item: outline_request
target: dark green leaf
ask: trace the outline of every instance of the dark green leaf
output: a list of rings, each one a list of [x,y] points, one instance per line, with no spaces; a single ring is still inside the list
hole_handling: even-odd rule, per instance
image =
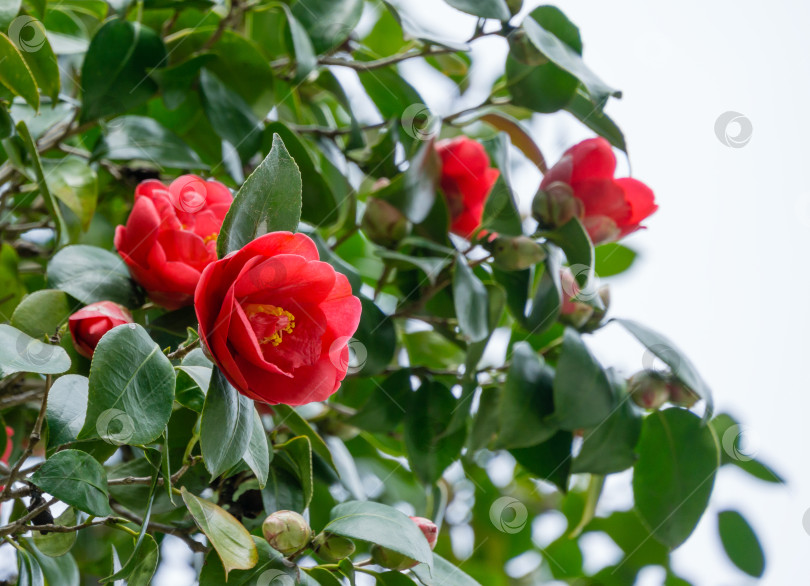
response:
[[[461,11],[484,18],[489,18],[507,21],[512,17],[508,6],[505,0],[446,0],[447,3]]]
[[[487,289],[467,264],[465,257],[461,256],[456,260],[453,276],[453,297],[460,328],[473,342],[482,340],[488,336],[489,332],[488,315],[489,311]]]
[[[281,510],[290,510],[303,513],[306,507],[304,501],[304,489],[300,481],[290,472],[285,469],[275,465],[270,468],[267,484],[262,491],[262,500],[265,510],[269,513]]]
[[[0,82],[13,93],[20,96],[33,108],[39,110],[39,96],[36,83],[32,73],[20,52],[11,40],[0,31],[0,61],[4,64],[0,70]]]
[[[275,421],[277,425],[284,425],[296,434],[308,437],[312,446],[312,450],[322,458],[328,465],[334,469],[334,465],[331,454],[323,439],[312,427],[307,420],[302,417],[294,408],[286,405],[277,405],[273,407],[278,416]]]
[[[642,422],[628,397],[623,397],[620,404],[605,421],[592,429],[586,431],[581,449],[574,461],[572,467],[572,473],[586,473],[605,475],[621,471],[631,467],[636,462],[635,449],[640,435]]]
[[[217,242],[217,251],[220,258],[231,252],[239,249],[257,237],[266,233],[276,231],[296,231],[300,220],[302,203],[301,194],[302,186],[300,173],[298,167],[287,151],[281,138],[275,134],[271,151],[258,167],[251,174],[237,193],[224,221]]]
[[[215,75],[204,68],[200,73],[200,93],[205,113],[213,128],[222,139],[228,141],[236,150],[242,160],[246,162],[261,146],[262,129],[259,121],[243,98],[220,81]]]
[[[271,454],[268,445],[268,439],[258,411],[254,407],[254,419],[249,443],[243,458],[256,476],[260,488],[264,488],[266,484],[268,475]]]
[[[368,501],[350,501],[336,506],[332,509],[331,518],[323,530],[352,539],[357,539],[373,543],[402,554],[417,561],[433,566],[433,556],[426,539],[414,522],[405,515],[392,507],[379,503]]]
[[[360,343],[352,349],[358,362],[356,366],[352,365],[354,371],[365,376],[381,373],[392,360],[396,351],[397,341],[396,329],[393,321],[381,311],[373,301],[360,294],[362,309],[361,320],[353,338]]]
[[[112,513],[108,500],[109,496],[106,475],[101,465],[91,456],[84,452],[76,450],[64,450],[54,454],[31,476],[30,481],[41,489],[66,503],[95,516],[106,516]]]
[[[23,0],[8,0],[0,5],[0,30],[6,31],[9,26],[18,14]]]
[[[317,65],[317,60],[315,56],[315,50],[306,29],[293,13],[287,6],[282,4],[281,6],[285,13],[287,20],[287,32],[296,64],[295,79],[302,82]]]
[[[607,116],[601,109],[604,103],[595,106],[591,100],[580,90],[575,93],[573,98],[564,108],[571,113],[584,124],[599,135],[605,138],[614,146],[626,152],[627,148],[624,136],[621,130],[612,119]]]
[[[275,448],[281,459],[286,462],[291,472],[298,477],[302,489],[303,497],[303,509],[307,508],[312,500],[314,488],[312,447],[309,438],[305,436],[298,436],[289,440],[283,444],[276,445]]]
[[[159,168],[201,169],[206,167],[195,153],[176,135],[151,118],[139,116],[122,116],[115,119],[115,124],[108,126],[93,152],[93,160],[135,160],[148,162]]]
[[[413,569],[413,573],[425,584],[433,583],[439,585],[443,584],[457,586],[481,586],[478,582],[438,554],[433,552],[433,568],[429,573],[425,565],[418,565]]]
[[[694,530],[708,503],[719,462],[717,441],[710,427],[701,424],[700,418],[688,411],[677,408],[671,408],[666,410],[653,412],[644,421],[640,440],[637,447],[638,459],[634,467],[633,488],[636,508],[653,535],[660,542],[673,548],[684,542]]]
[[[43,160],[48,188],[52,195],[60,200],[76,215],[85,231],[89,228],[89,225],[95,211],[98,195],[97,175],[85,161],[77,157],[66,157],[54,162],[50,159]]]
[[[756,534],[748,522],[738,511],[727,510],[718,513],[718,529],[724,549],[729,558],[739,569],[751,576],[758,578],[764,573],[765,565],[765,556]]]
[[[70,369],[70,360],[66,352],[59,346],[42,342],[9,325],[0,324],[0,348],[4,349],[0,357],[0,378],[19,372],[26,372],[46,374],[58,374]]]
[[[363,10],[363,0],[295,0],[291,5],[292,12],[308,33],[318,54],[327,52],[343,44],[355,29],[360,20]]]
[[[83,63],[81,84],[82,90],[82,120],[87,121],[124,112],[145,103],[157,90],[157,84],[149,76],[149,70],[163,66],[167,57],[166,50],[158,34],[137,22],[113,19],[102,26],[92,39]]]
[[[73,245],[64,248],[50,259],[47,269],[48,282],[51,286],[66,292],[83,303],[88,304],[106,300],[112,301],[131,307],[135,305],[135,294],[132,281],[125,264],[118,256],[98,247],[85,245]]]
[[[86,416],[88,392],[88,380],[85,376],[73,375],[65,375],[58,378],[53,384],[49,392],[46,415],[49,432],[48,439],[49,449],[75,441],[83,426]]]
[[[45,555],[51,557],[57,557],[62,556],[68,552],[73,546],[77,539],[78,532],[68,532],[43,534],[39,532],[33,532],[33,541],[39,551]],[[68,507],[65,511],[54,520],[54,524],[67,527],[75,526],[77,524],[76,515],[76,510],[72,507]]]
[[[508,450],[518,462],[532,475],[553,483],[562,491],[566,493],[571,467],[571,450],[573,439],[572,433],[567,431],[559,431],[546,441],[531,447]]]
[[[518,448],[529,447],[548,440],[558,431],[554,421],[548,421],[554,410],[553,399],[553,387],[554,373],[532,349],[527,342],[519,342],[513,346],[511,363],[501,397],[499,413],[500,431],[498,437],[498,445],[507,448]]]
[[[223,509],[211,502],[189,493],[184,486],[181,490],[183,499],[196,523],[207,537],[218,553],[224,567],[226,580],[229,572],[233,570],[245,570],[253,568],[258,563],[258,552],[253,539],[241,523],[234,517]]]
[[[733,464],[755,477],[764,481],[779,484],[785,484],[784,479],[767,465],[754,458],[752,454],[748,454],[743,443],[745,439],[745,427],[738,424],[736,420],[727,414],[721,413],[712,419],[709,423],[715,433],[721,448],[721,464]]]
[[[595,261],[593,246],[587,232],[578,218],[574,218],[563,226],[548,235],[548,239],[562,248],[573,273],[580,287],[584,289],[592,279]]]
[[[625,319],[615,319],[634,336],[651,352],[669,366],[674,376],[693,391],[706,402],[706,408],[703,417],[705,423],[711,418],[714,408],[711,391],[690,360],[666,337],[634,321]]]
[[[404,419],[412,391],[410,379],[410,370],[402,369],[393,373],[380,383],[376,392],[372,393],[368,400],[358,412],[347,420],[349,424],[371,432],[386,433],[397,427]]]
[[[215,367],[202,412],[200,445],[206,468],[215,477],[236,465],[242,458],[250,442],[254,415],[254,409],[252,401],[237,391],[225,378],[219,369]]]
[[[466,427],[454,430],[448,425],[452,417],[461,404],[446,386],[436,381],[423,383],[416,392],[411,394],[411,402],[405,424],[405,443],[412,469],[418,478],[426,484],[432,484],[440,478],[445,469],[457,459],[466,438]]]
[[[179,403],[201,414],[210,382],[212,371],[211,367],[188,365],[183,365],[176,367],[177,375],[175,398]]]
[[[100,438],[115,444],[143,445],[154,441],[161,436],[171,415],[174,397],[175,375],[170,362],[141,326],[136,324],[126,324],[114,328],[104,335],[94,352],[90,377],[87,416],[78,438],[83,439]]]
[[[613,392],[605,372],[601,366],[591,354],[578,333],[570,328],[565,328],[561,354],[558,361],[554,383],[555,416],[561,429],[573,430],[594,427],[603,423],[613,413],[614,401]]]
[[[595,255],[595,272],[598,277],[608,277],[622,273],[629,269],[636,259],[637,253],[623,245],[616,243],[608,243],[596,247],[594,251]]]

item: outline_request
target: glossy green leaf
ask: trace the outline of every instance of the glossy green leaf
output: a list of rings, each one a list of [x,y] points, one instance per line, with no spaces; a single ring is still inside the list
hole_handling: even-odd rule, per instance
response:
[[[354,352],[354,361],[349,363],[352,369],[362,375],[366,376],[380,373],[388,366],[394,357],[397,345],[397,337],[394,321],[384,314],[373,301],[364,296],[359,295],[362,306],[361,320],[353,338],[360,343],[349,348]]]
[[[145,103],[158,89],[156,82],[149,77],[149,70],[165,66],[167,54],[160,36],[154,31],[137,22],[113,19],[103,25],[96,33],[90,43],[83,63],[81,80],[82,96],[82,120],[86,121],[124,112]]]
[[[229,88],[212,73],[203,68],[200,74],[200,94],[205,113],[213,128],[222,139],[228,141],[236,150],[243,161],[247,161],[259,148],[261,143],[261,125],[250,107],[239,94]]]
[[[135,293],[132,280],[124,262],[116,255],[98,247],[85,245],[73,245],[64,248],[51,258],[47,267],[48,283],[54,288],[64,291],[83,303],[88,304],[106,300],[112,301],[131,307],[135,305]]]
[[[13,20],[14,20],[18,13],[22,4],[22,0],[8,0],[0,5],[0,30],[6,31]]]
[[[415,223],[420,223],[426,219],[433,206],[436,195],[436,184],[440,169],[440,162],[435,150],[434,142],[432,138],[423,142],[410,160],[410,166],[401,176],[401,180],[394,179],[389,186],[379,191],[376,195],[392,204],[405,214],[408,219]]]
[[[562,492],[566,492],[571,468],[572,457],[571,452],[573,437],[571,432],[561,430],[545,441],[534,446],[509,450],[520,465],[533,476],[554,483]]]
[[[459,326],[472,342],[479,341],[487,337],[489,333],[488,314],[489,313],[487,292],[486,288],[467,264],[466,259],[462,255],[455,264],[453,275],[453,295]]]
[[[594,258],[595,262],[594,266],[596,274],[599,278],[613,276],[625,272],[630,268],[636,259],[637,253],[624,245],[616,243],[608,243],[596,247],[594,251]]]
[[[621,130],[612,119],[605,114],[601,109],[604,104],[594,105],[592,101],[584,94],[584,90],[578,90],[564,108],[572,114],[584,124],[599,135],[607,139],[613,146],[627,152],[627,147],[624,136]]]
[[[29,538],[24,538],[20,541],[30,553],[31,557],[31,561],[35,561],[41,570],[43,578],[49,586],[57,584],[60,586],[80,586],[80,580],[79,569],[76,561],[70,553],[57,557],[52,557],[48,556],[38,548],[33,539]]]
[[[710,427],[701,424],[700,418],[688,411],[676,408],[651,413],[644,421],[640,440],[637,447],[638,459],[634,468],[633,489],[636,508],[653,536],[662,543],[673,548],[684,542],[694,530],[708,503],[719,462],[717,441]]]
[[[9,325],[0,324],[0,348],[5,349],[0,356],[0,378],[19,372],[26,372],[46,374],[58,374],[70,369],[70,360],[66,352],[59,346],[42,342]]]
[[[572,466],[572,473],[586,473],[605,475],[619,472],[633,466],[636,460],[635,449],[640,436],[642,423],[640,417],[627,396],[621,399],[620,404],[608,417],[604,422],[585,432],[580,452],[574,460]]]
[[[548,235],[549,240],[561,247],[564,252],[569,265],[580,287],[584,289],[592,279],[595,262],[593,245],[587,232],[578,218],[574,218],[563,226]]]
[[[46,34],[45,28],[41,22],[32,18],[23,18],[16,21],[15,26],[9,27],[9,38],[16,46],[27,65],[40,91],[45,95],[56,101],[60,90],[60,73],[56,58]],[[0,29],[4,30],[7,28],[0,25]]]
[[[324,527],[324,531],[352,539],[357,539],[379,545],[402,554],[417,561],[433,566],[433,556],[426,539],[415,523],[402,513],[392,507],[379,503],[368,501],[351,501],[337,505],[332,509],[329,523]]]
[[[89,380],[83,376],[69,374],[60,377],[54,382],[49,392],[46,414],[49,433],[48,438],[48,446],[51,448],[70,443],[76,440],[83,426],[86,416]]]
[[[38,470],[31,476],[30,481],[41,489],[66,503],[95,516],[106,516],[112,513],[108,502],[109,496],[106,475],[101,465],[91,456],[84,452],[76,450],[63,450],[48,458]]]
[[[243,456],[244,460],[255,474],[260,488],[264,488],[266,484],[268,475],[271,455],[268,444],[268,438],[258,411],[254,407],[254,415],[250,439],[246,450]]]
[[[763,481],[779,484],[784,484],[785,480],[767,465],[747,453],[744,445],[746,429],[728,414],[720,413],[709,422],[717,437],[721,450],[721,465],[732,464]]]
[[[219,369],[214,369],[202,413],[200,445],[207,470],[215,477],[236,465],[242,458],[250,442],[254,417],[254,409],[252,401],[237,391],[225,378]]]
[[[203,366],[187,365],[176,366],[177,376],[175,394],[175,400],[200,414],[202,411],[212,374],[212,368]]]
[[[100,438],[115,444],[143,445],[154,441],[161,436],[171,415],[174,397],[175,374],[170,362],[142,326],[135,324],[125,324],[112,329],[104,335],[94,352],[89,380],[89,389],[87,413],[84,425],[79,435],[80,440]]]
[[[763,575],[765,568],[765,556],[756,534],[748,522],[738,511],[726,510],[718,513],[718,527],[720,538],[726,553],[731,561],[742,571],[751,576],[758,578]]]
[[[555,417],[561,429],[572,430],[595,427],[606,421],[614,410],[614,398],[611,386],[604,370],[590,352],[577,332],[570,328],[565,328],[561,354],[558,361],[553,385],[554,391]]]
[[[122,116],[115,119],[115,123],[108,126],[93,152],[93,160],[129,161],[134,160],[148,162],[159,168],[201,169],[206,167],[195,152],[175,134],[151,118],[140,116]]]
[[[281,138],[276,135],[273,141],[273,146],[269,154],[247,179],[235,196],[234,200],[223,222],[222,229],[217,240],[217,252],[220,258],[233,251],[241,248],[255,238],[266,233],[276,231],[296,231],[300,220],[302,203],[301,196],[301,175],[296,164],[287,151]]]
[[[181,491],[183,499],[196,523],[207,537],[217,552],[224,567],[226,580],[230,570],[247,570],[252,568],[258,563],[258,551],[252,537],[237,519],[220,507],[209,501],[198,497],[190,493],[183,487]]]
[[[71,303],[66,293],[62,291],[50,289],[44,289],[34,292],[24,297],[15,310],[11,318],[11,325],[36,338],[54,335],[58,329],[66,324],[69,317],[76,309],[75,304]]]
[[[503,388],[498,415],[500,431],[498,437],[498,445],[507,448],[516,448],[529,447],[548,440],[557,432],[557,425],[549,419],[554,410],[553,397],[553,387],[554,373],[532,349],[527,342],[519,342],[513,346],[511,362],[507,375],[506,383]]]
[[[316,66],[317,62],[315,51],[307,30],[289,8],[288,6],[282,4],[281,7],[284,10],[287,21],[287,32],[296,64],[295,75],[296,81],[303,81]]]
[[[0,320],[5,321],[13,318],[13,312],[15,312],[25,293],[25,287],[20,278],[19,271],[19,256],[13,246],[7,242],[0,244],[0,289],[5,293],[0,300]]]
[[[326,444],[319,434],[313,428],[308,421],[301,416],[294,408],[286,405],[277,405],[272,408],[277,414],[275,421],[276,425],[283,425],[287,427],[296,434],[305,436],[309,439],[312,446],[312,450],[317,454],[330,466],[334,469],[334,465],[331,454]]]
[[[438,382],[425,382],[412,394],[410,406],[406,407],[408,416],[405,421],[405,435],[404,440],[412,470],[420,480],[426,484],[433,484],[440,478],[445,469],[457,459],[466,438],[466,428],[454,429],[448,423],[461,404],[446,386]]]
[[[363,10],[363,0],[294,0],[291,4],[292,12],[307,32],[317,53],[324,53],[341,45],[355,29],[360,20]]]
[[[227,586],[290,586],[300,583],[296,581],[299,577],[297,567],[292,567],[281,554],[272,548],[268,544],[262,537],[252,536],[257,555],[257,563],[249,570],[234,569],[226,575],[226,571],[216,551],[211,551],[206,557],[199,579],[199,586],[221,586],[227,582]],[[308,586],[312,585],[308,582],[299,582]]]
[[[267,483],[261,493],[263,506],[267,512],[274,512],[280,510],[290,510],[303,513],[306,507],[304,500],[305,491],[300,480],[293,475],[290,471],[275,464],[270,469]]]
[[[711,418],[714,409],[713,398],[709,387],[690,360],[666,337],[634,321],[625,319],[615,319],[619,323],[641,342],[646,348],[670,367],[672,374],[705,401],[706,407],[702,421],[706,422]]]
[[[0,32],[0,60],[4,64],[0,70],[0,82],[13,93],[20,96],[33,108],[39,110],[39,98],[38,89],[33,75],[31,71],[20,52],[8,36]]]
[[[157,569],[159,558],[159,547],[153,536],[145,533],[143,542],[129,574],[126,580],[127,586],[149,586],[152,582],[155,573]]]
[[[305,436],[297,436],[282,444],[276,445],[275,448],[279,456],[287,465],[290,471],[299,479],[301,487],[303,499],[303,509],[305,509],[310,505],[313,495],[314,488],[313,467],[313,456],[312,447],[309,438]]]
[[[503,21],[508,21],[512,17],[508,6],[505,0],[445,0],[448,4],[459,10],[479,17],[497,19]]]
[[[75,157],[66,157],[53,163],[48,159],[43,160],[46,181],[50,192],[61,201],[78,217],[84,230],[87,230],[96,208],[98,193],[98,181],[95,171],[82,159]]]

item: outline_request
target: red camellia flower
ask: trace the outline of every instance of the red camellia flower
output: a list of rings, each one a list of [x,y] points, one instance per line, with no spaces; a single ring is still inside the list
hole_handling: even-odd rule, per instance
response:
[[[560,160],[546,173],[539,187],[547,199],[541,207],[553,215],[561,208],[570,208],[561,200],[571,196],[576,199],[574,212],[580,219],[595,244],[615,241],[640,228],[642,221],[657,210],[652,190],[642,182],[631,178],[615,179],[616,158],[608,141],[600,137],[585,140],[568,149]]]
[[[117,226],[114,240],[116,248],[128,266],[134,279],[144,287],[152,300],[168,309],[176,309],[192,303],[195,289],[204,268],[216,259],[216,239],[233,198],[227,186],[215,181],[206,181],[194,175],[186,175],[178,178],[168,186],[156,180],[147,180],[138,185],[135,192],[135,203],[125,226]]]
[[[353,296],[348,280],[326,263],[321,262],[314,242],[306,235],[287,232],[273,232],[257,238],[242,248],[211,264],[203,272],[194,297],[200,337],[228,381],[245,396],[270,404],[298,405],[324,400],[336,391],[347,372],[349,357],[348,342],[358,326],[361,310],[360,300]]]
[[[442,163],[440,184],[446,200],[451,217],[451,225],[450,230],[454,233],[466,238],[470,237],[480,225],[486,199],[499,175],[499,170],[490,167],[490,160],[483,146],[479,143],[464,136],[439,142],[436,148]]]
[[[132,314],[124,307],[111,301],[103,301],[88,305],[71,315],[68,322],[73,344],[80,355],[91,358],[98,343],[104,334],[111,329],[120,325],[133,322]]]

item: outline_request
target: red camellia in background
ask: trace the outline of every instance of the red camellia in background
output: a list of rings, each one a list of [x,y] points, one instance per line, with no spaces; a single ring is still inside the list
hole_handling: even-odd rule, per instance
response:
[[[360,320],[361,306],[359,299],[353,296],[348,280],[326,263],[320,262],[316,245],[307,235],[275,232],[257,238],[239,250],[208,266],[203,272],[195,297],[200,337],[228,381],[248,397],[271,404],[299,405],[324,400],[336,391],[347,372],[349,357],[348,343]]]
[[[204,268],[216,259],[216,239],[233,198],[227,186],[215,181],[206,181],[194,175],[180,176],[168,186],[156,180],[145,181],[136,188],[134,206],[125,226],[118,226],[115,235],[115,247],[128,266],[134,279],[143,286],[154,302],[168,309],[176,309],[192,303],[195,289]]]
[[[451,217],[450,231],[463,237],[470,237],[480,225],[486,199],[499,175],[499,171],[491,167],[489,157],[481,144],[464,136],[439,142],[436,148],[442,163],[440,184],[446,200]]]
[[[71,315],[68,323],[74,347],[83,356],[91,358],[98,343],[104,334],[111,329],[120,325],[133,322],[133,317],[125,307],[110,301],[103,301],[88,305]]]
[[[642,182],[632,178],[615,179],[616,158],[608,141],[599,137],[580,142],[567,150],[562,157],[545,175],[540,185],[539,204],[536,199],[535,212],[552,225],[558,224],[574,215],[578,216],[595,244],[615,241],[640,228],[642,221],[657,210],[652,190]],[[567,216],[560,218],[560,214]]]

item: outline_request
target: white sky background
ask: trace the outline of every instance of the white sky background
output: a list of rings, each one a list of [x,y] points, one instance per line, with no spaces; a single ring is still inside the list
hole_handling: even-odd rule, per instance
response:
[[[557,4],[580,29],[585,43],[585,63],[625,95],[606,109],[626,133],[634,176],[648,183],[656,193],[660,211],[645,223],[650,227],[624,241],[642,255],[628,275],[612,281],[611,315],[634,318],[666,334],[687,353],[714,390],[718,411],[728,411],[747,426],[747,452],[764,460],[788,479],[788,487],[777,487],[725,468],[718,477],[711,508],[692,537],[675,555],[676,571],[700,586],[740,586],[752,583],[724,557],[716,531],[716,511],[737,507],[755,527],[763,542],[769,564],[761,584],[779,586],[806,582],[809,539],[801,519],[810,506],[810,472],[806,466],[807,346],[805,330],[810,323],[810,310],[805,299],[810,286],[805,256],[810,246],[810,188],[802,180],[807,163],[810,122],[804,110],[810,102],[810,36],[806,35],[810,4],[782,0],[764,3],[718,0],[711,2],[688,0],[675,5],[634,0],[558,0]],[[565,148],[592,134],[566,114],[538,117],[533,132],[549,162],[553,164]],[[469,36],[474,21],[436,0],[401,0],[425,25],[461,40]],[[619,367],[628,375],[642,367],[643,350],[613,325],[594,338],[592,346],[604,363]],[[714,135],[716,117],[731,110],[744,114],[753,123],[753,139],[743,148],[727,148]],[[417,63],[403,70],[418,77],[415,84],[429,105],[441,114],[457,110],[451,89],[436,84]],[[185,546],[172,542],[164,558],[174,558],[155,580],[155,584],[188,585],[193,578],[182,566]],[[497,38],[476,41],[475,61],[485,72],[504,60],[506,44]],[[514,172],[526,208],[539,180],[539,174],[523,167]],[[623,501],[629,489],[626,476],[609,482],[604,499]],[[664,579],[653,571],[638,582],[654,586]],[[475,105],[480,94],[463,106]]]

